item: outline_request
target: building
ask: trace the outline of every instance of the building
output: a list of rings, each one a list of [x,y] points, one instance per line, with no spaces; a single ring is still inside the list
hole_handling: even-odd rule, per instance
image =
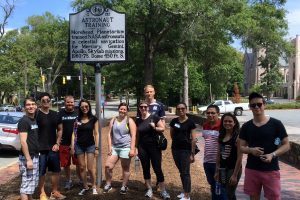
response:
[[[261,83],[261,78],[263,77],[259,76],[264,72],[264,70],[260,65],[258,58],[265,55],[265,49],[261,49],[259,50],[253,49],[251,53],[246,52],[244,55],[244,96],[247,96],[250,92],[250,91],[253,86]],[[279,68],[280,71],[283,76],[283,80],[281,86],[278,90],[274,92],[273,96],[278,97],[283,97],[287,98],[288,94],[288,74],[289,68],[288,63],[287,63],[282,59],[280,59],[279,62],[280,67]]]
[[[291,99],[295,99],[300,96],[300,36],[296,34],[296,38],[295,38],[291,41],[294,46],[295,50],[295,52],[293,56],[289,58],[289,64],[288,83],[288,98]]]

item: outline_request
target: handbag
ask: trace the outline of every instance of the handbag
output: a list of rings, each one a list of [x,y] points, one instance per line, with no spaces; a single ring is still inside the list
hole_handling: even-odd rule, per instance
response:
[[[167,142],[168,143],[166,138],[165,137],[163,133],[157,133],[156,135],[157,145],[160,150],[166,150],[167,146]]]

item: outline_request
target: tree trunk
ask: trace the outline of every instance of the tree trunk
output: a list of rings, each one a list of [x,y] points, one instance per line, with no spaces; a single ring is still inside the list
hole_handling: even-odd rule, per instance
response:
[[[189,112],[189,96],[188,92],[189,88],[188,81],[189,80],[188,77],[188,62],[187,49],[185,48],[184,47],[183,63],[184,71],[183,75],[184,80],[183,89],[183,101],[187,106],[187,112]]]
[[[144,75],[144,79],[145,85],[152,84],[153,84],[153,80],[154,62],[154,50],[155,50],[152,40],[151,42],[151,38],[150,33],[145,36],[145,46],[144,63],[144,68],[145,66]]]

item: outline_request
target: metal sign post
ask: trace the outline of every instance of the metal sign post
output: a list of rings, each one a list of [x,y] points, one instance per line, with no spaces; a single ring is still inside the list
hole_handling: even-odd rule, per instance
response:
[[[69,51],[69,58],[71,62],[95,64],[95,69],[96,113],[99,120],[99,150],[97,170],[97,181],[98,187],[102,182],[102,148],[101,125],[102,121],[101,116],[102,101],[101,76],[101,69],[104,64],[108,64],[114,62],[123,62],[127,60],[127,53],[125,19],[125,14],[114,11],[99,4],[95,4],[89,8],[76,13],[70,13],[69,18],[70,28],[69,32],[70,36]]]

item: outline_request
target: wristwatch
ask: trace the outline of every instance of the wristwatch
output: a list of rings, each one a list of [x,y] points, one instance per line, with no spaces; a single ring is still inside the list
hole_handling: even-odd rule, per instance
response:
[[[95,150],[99,150],[99,148],[97,147],[95,147]]]
[[[277,156],[275,152],[272,153],[272,158],[276,158]]]

